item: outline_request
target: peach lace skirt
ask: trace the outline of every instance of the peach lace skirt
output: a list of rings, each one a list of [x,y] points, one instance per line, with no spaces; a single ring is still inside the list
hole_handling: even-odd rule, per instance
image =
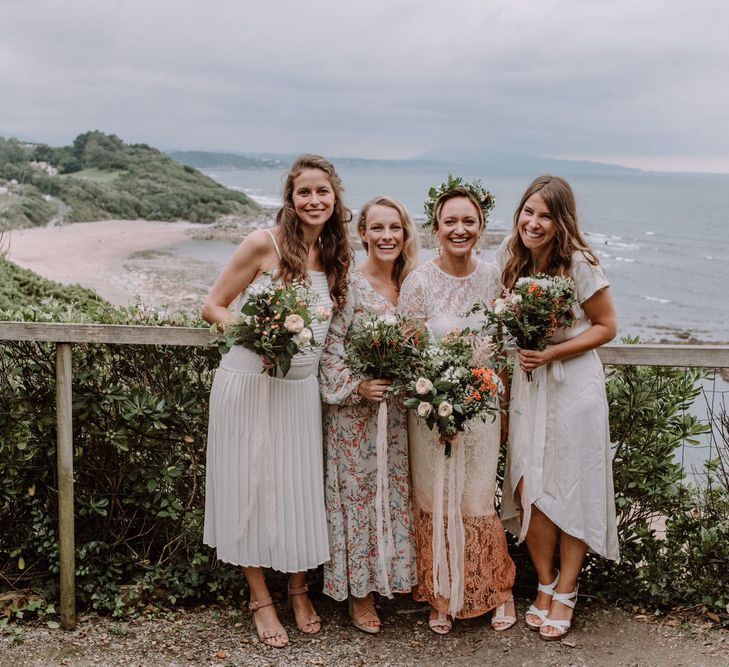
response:
[[[472,618],[483,614],[507,600],[511,592],[515,576],[515,566],[508,553],[504,530],[496,513],[483,516],[463,516],[465,534],[464,563],[464,603],[456,618]],[[428,603],[442,613],[448,613],[449,602],[446,598],[433,594],[433,552],[432,547],[433,517],[431,513],[421,508],[415,504],[414,515],[417,573],[418,585],[413,594],[415,600]],[[447,517],[445,529],[447,541]]]

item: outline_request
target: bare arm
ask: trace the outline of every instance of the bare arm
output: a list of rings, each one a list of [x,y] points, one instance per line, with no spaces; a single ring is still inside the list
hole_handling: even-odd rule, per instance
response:
[[[544,351],[526,350],[519,350],[519,364],[523,370],[528,371],[550,362],[569,358],[578,355],[607,343],[615,337],[617,330],[617,320],[609,288],[605,287],[599,290],[583,303],[582,307],[591,323],[590,328],[571,339],[548,347]]]
[[[266,231],[262,230],[256,230],[248,235],[238,247],[214,283],[203,304],[202,315],[205,320],[210,323],[223,323],[231,319],[233,315],[228,308],[233,299],[251,283],[260,272],[274,269],[277,263],[276,256],[271,240]]]

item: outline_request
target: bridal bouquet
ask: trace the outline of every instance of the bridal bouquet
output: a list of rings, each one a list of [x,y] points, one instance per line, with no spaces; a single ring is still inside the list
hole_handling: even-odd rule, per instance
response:
[[[405,400],[406,407],[414,409],[430,429],[436,429],[441,435],[452,436],[462,431],[466,422],[474,417],[484,421],[489,417],[493,418],[500,411],[499,396],[503,391],[503,386],[498,374],[496,346],[492,338],[465,329],[452,331],[435,344],[429,346],[426,351],[420,375],[410,383],[410,397]],[[450,443],[446,443],[446,456],[450,456]]]
[[[238,314],[226,325],[222,333],[213,343],[224,355],[233,345],[240,345],[265,358],[272,365],[268,370],[269,375],[276,376],[278,368],[285,377],[290,368],[292,359],[296,354],[320,346],[314,339],[310,326],[314,318],[324,322],[330,315],[329,309],[321,308],[313,315],[312,310],[318,300],[318,294],[302,281],[294,281],[287,285],[276,283],[272,280],[268,286],[252,292]],[[217,332],[215,324],[210,329]]]
[[[502,323],[521,349],[543,350],[558,328],[571,326],[575,320],[572,307],[576,300],[574,283],[571,278],[562,276],[550,276],[546,274],[538,274],[527,277],[520,278],[512,290],[495,300],[492,311],[486,310],[486,316],[490,321]],[[531,373],[527,373],[527,379],[531,381]]]
[[[405,383],[419,363],[428,344],[429,337],[425,325],[419,321],[408,321],[397,315],[380,315],[368,310],[349,330],[345,344],[348,365],[355,376],[370,378],[393,380],[395,391],[398,385]]]

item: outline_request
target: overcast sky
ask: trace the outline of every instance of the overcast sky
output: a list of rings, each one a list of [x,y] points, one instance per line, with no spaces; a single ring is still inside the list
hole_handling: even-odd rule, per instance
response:
[[[78,133],[95,128],[163,148],[295,153],[308,150],[332,156],[405,158],[423,155],[472,158],[480,153],[508,152],[597,160],[650,169],[729,172],[729,3],[724,0],[405,0],[256,0],[1,0],[0,5],[0,135],[67,145]]]

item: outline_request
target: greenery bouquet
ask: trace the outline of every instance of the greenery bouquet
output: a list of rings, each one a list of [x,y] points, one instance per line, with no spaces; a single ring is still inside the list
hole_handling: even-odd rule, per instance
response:
[[[506,292],[502,297],[495,300],[492,310],[486,310],[487,319],[492,322],[501,323],[515,340],[518,346],[523,349],[543,350],[558,328],[571,326],[575,320],[572,307],[576,300],[574,282],[570,277],[554,276],[540,273],[527,277],[520,278],[512,290]],[[531,380],[530,371],[526,379]]]
[[[405,386],[415,367],[419,365],[423,354],[428,345],[429,338],[425,325],[418,321],[406,321],[401,316],[391,315],[380,315],[368,310],[349,330],[346,341],[347,363],[354,375],[364,378],[384,379],[393,380],[393,390],[396,391]]]
[[[435,429],[443,436],[453,436],[464,430],[465,423],[472,418],[478,418],[484,421],[489,417],[493,418],[500,410],[499,397],[504,388],[498,374],[496,344],[490,336],[478,334],[468,329],[451,331],[437,343],[429,346],[425,355],[421,374],[410,383],[410,395],[405,402],[406,407],[414,409],[430,429]],[[450,457],[450,443],[446,442],[445,454]]]
[[[317,309],[316,314],[312,311],[319,297],[308,285],[298,280],[286,285],[274,282],[270,273],[272,279],[269,285],[252,293],[236,316],[224,326],[222,333],[213,342],[224,355],[233,345],[240,345],[263,357],[270,366],[266,369],[270,376],[276,376],[279,368],[283,376],[289,372],[292,359],[298,353],[306,351],[321,345],[315,341],[310,327],[315,317],[322,322],[332,314],[328,308]],[[217,325],[212,325],[211,330],[217,333]]]

